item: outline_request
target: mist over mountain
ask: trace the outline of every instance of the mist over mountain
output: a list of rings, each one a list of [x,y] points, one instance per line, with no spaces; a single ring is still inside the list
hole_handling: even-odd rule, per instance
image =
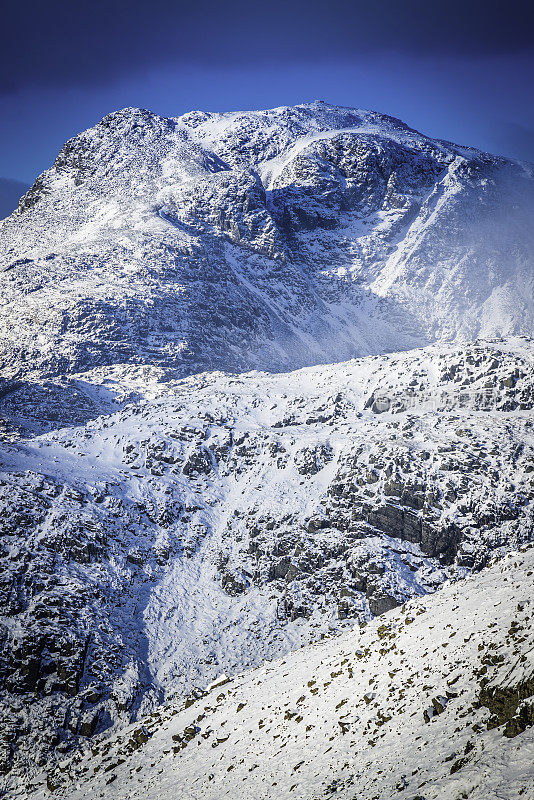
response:
[[[243,739],[270,724],[280,747],[278,771],[306,773],[280,790],[280,797],[355,797],[359,774],[366,800],[392,790],[402,800],[467,796],[524,799],[532,785],[532,743],[532,614],[528,603],[529,549],[534,535],[534,346],[534,165],[428,137],[387,114],[317,102],[262,111],[221,113],[196,111],[171,119],[135,107],[117,111],[69,141],[0,226],[0,496],[2,544],[0,555],[0,770],[6,797],[136,796],[173,797],[174,766],[186,781],[181,796],[278,797],[263,732],[238,763],[227,764],[226,724]],[[406,735],[433,747],[450,740],[451,752],[416,785],[389,746],[403,731],[404,696],[390,700],[398,671],[410,687],[408,714],[420,720]],[[271,667],[282,686],[287,677],[304,693],[284,700],[282,721],[251,702],[257,667],[285,656]],[[214,727],[210,715],[234,690],[208,695],[210,684],[247,671],[242,697]],[[405,603],[418,622],[404,644],[420,660],[411,685],[402,646],[393,654]],[[335,641],[316,650],[318,641],[350,629],[344,642],[372,661],[360,670]],[[225,766],[207,772],[190,754],[213,743]],[[341,680],[344,697],[315,692],[318,671],[325,691],[330,684],[323,660]],[[504,762],[514,768],[494,789],[477,778],[478,765],[496,775]],[[378,750],[386,779],[369,776],[370,751],[385,734]],[[496,638],[466,646],[479,619]],[[299,760],[284,726],[303,723],[295,742],[308,753]],[[501,573],[508,586],[498,595],[511,609],[492,612]],[[478,737],[456,735],[462,714]],[[312,774],[314,747],[321,749],[320,772]],[[165,737],[169,718],[177,715],[169,747]],[[154,774],[157,746],[168,758]],[[299,668],[304,662],[311,672],[301,688]],[[514,552],[505,570],[490,565]],[[149,760],[136,752],[151,739]],[[456,669],[459,689],[445,682]],[[517,736],[519,756],[505,743]]]

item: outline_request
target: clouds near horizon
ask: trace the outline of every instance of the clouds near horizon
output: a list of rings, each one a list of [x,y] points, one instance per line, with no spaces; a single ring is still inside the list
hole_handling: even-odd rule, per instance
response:
[[[310,0],[272,0],[268,5],[242,0],[186,2],[182,0],[79,0],[75,3],[62,0],[29,0],[25,3],[9,3],[4,7],[0,40],[0,92],[15,92],[30,86],[94,86],[126,75],[166,65],[192,64],[225,66],[294,63],[357,59],[366,53],[396,53],[414,56],[485,56],[534,50],[534,6],[522,0],[492,3],[479,0],[450,0],[446,4],[423,0],[386,0],[373,4],[359,0],[331,0],[327,3]]]

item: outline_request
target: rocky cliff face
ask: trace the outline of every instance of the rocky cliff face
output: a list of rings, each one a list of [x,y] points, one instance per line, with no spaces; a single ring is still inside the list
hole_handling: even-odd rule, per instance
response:
[[[23,796],[37,771],[46,770],[54,789],[55,764],[99,737],[106,737],[174,698],[195,698],[223,670],[234,673],[356,625],[473,572],[533,537],[533,452],[532,181],[531,168],[425,137],[396,120],[371,112],[315,104],[263,112],[224,114],[193,113],[171,120],[135,108],[117,112],[66,144],[51,170],[41,175],[13,215],[1,224],[0,525],[0,768],[9,798]],[[497,693],[485,699],[500,720],[510,701]]]

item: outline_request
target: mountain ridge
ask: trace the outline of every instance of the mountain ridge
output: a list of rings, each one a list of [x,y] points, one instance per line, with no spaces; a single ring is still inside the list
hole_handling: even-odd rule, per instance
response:
[[[173,120],[135,109],[116,112],[66,144],[52,168],[38,179],[17,210],[0,228],[0,256],[4,287],[4,377],[27,376],[34,367],[50,376],[105,365],[151,363],[179,376],[209,369],[286,369],[425,345],[442,338],[453,340],[530,333],[533,315],[530,264],[534,244],[528,220],[534,206],[531,175],[524,165],[464,148],[445,146],[382,114],[314,104],[270,111],[211,115],[196,111]],[[21,318],[14,338],[9,325],[15,313]]]

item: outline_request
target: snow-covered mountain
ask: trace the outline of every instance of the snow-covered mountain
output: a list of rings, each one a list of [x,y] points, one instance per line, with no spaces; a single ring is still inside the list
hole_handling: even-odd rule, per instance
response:
[[[54,375],[103,365],[152,363],[179,376],[206,369],[243,370],[254,368],[278,370],[421,346],[442,338],[456,339],[532,333],[533,318],[534,188],[533,167],[428,138],[395,119],[377,113],[316,103],[271,111],[221,114],[195,112],[171,120],[136,108],[116,112],[65,144],[52,168],[39,177],[14,214],[0,225],[2,363],[5,376]]]
[[[171,120],[135,108],[117,112],[69,142],[0,228],[0,771],[7,798],[25,798],[38,773],[67,797],[79,790],[57,777],[64,759],[157,711],[163,703],[193,702],[222,671],[232,675],[286,655],[297,670],[320,652],[335,660],[339,642],[289,655],[330,635],[368,624],[367,642],[381,637],[378,616],[435,591],[449,581],[467,598],[480,577],[458,589],[455,582],[533,539],[534,462],[533,167],[425,137],[397,120],[372,112],[315,104],[262,112],[215,114],[196,112]],[[271,797],[265,761],[261,759],[244,796]],[[350,798],[348,779],[333,754],[321,767]],[[79,791],[113,796],[117,786],[105,775]],[[311,800],[325,787],[308,776],[295,795]],[[188,800],[213,791],[197,781],[182,788]],[[310,731],[310,747],[323,747],[322,733]],[[139,790],[162,792],[151,776]],[[466,679],[474,661],[466,647]],[[223,791],[238,797],[231,779]],[[501,642],[505,616],[496,620]],[[414,629],[423,637],[426,616]],[[435,624],[425,629],[431,646]],[[520,654],[528,661],[528,637]]]

